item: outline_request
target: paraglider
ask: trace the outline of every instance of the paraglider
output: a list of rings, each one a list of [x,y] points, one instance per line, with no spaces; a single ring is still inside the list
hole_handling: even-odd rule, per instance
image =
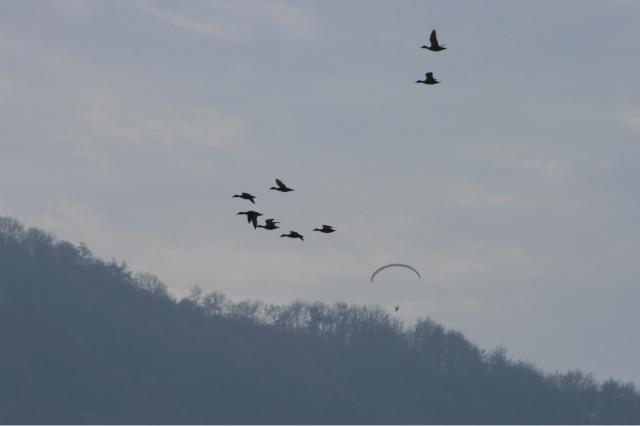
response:
[[[410,269],[415,272],[418,276],[420,279],[421,277],[418,271],[412,267],[408,265],[404,264],[388,264],[390,265],[386,265],[379,268],[375,271],[374,272],[371,277],[371,281],[373,281],[375,276],[381,271],[387,268],[392,267],[396,267],[396,266],[400,267],[404,267]]]

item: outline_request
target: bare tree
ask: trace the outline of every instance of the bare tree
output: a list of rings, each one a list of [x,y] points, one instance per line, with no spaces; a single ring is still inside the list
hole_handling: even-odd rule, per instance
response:
[[[168,289],[167,285],[160,280],[156,275],[150,273],[142,272],[137,272],[134,276],[134,282],[136,287],[140,289],[145,290],[157,296],[169,297],[168,293]]]
[[[0,217],[0,242],[10,242],[17,243],[21,241],[24,230],[24,225],[14,218],[8,217]]]

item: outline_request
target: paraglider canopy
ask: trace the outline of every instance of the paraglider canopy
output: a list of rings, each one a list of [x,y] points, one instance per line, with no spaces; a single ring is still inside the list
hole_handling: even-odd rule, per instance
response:
[[[373,281],[374,277],[381,271],[387,268],[392,267],[404,267],[410,269],[415,272],[418,276],[420,279],[421,277],[418,271],[412,267],[408,265],[404,264],[388,264],[390,265],[386,265],[379,268],[375,271],[374,272],[371,277],[371,281]]]

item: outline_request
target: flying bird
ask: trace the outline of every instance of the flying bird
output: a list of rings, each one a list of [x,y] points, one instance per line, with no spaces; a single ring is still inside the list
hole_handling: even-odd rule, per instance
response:
[[[255,204],[254,200],[256,197],[248,193],[244,192],[241,193],[243,194],[237,195],[233,195],[233,197],[237,197],[251,201],[254,205]]]
[[[440,83],[441,82],[437,80],[433,77],[433,73],[431,72],[429,72],[424,75],[426,76],[425,80],[419,80],[415,82],[417,83],[421,83],[425,84],[432,85]]]
[[[290,233],[281,235],[281,237],[298,238],[304,241],[304,239],[302,235],[297,232],[293,231],[290,231]]]
[[[254,228],[257,228],[257,222],[258,216],[262,216],[262,214],[254,211],[249,211],[245,212],[239,212],[236,214],[241,215],[246,215],[247,217],[248,223],[249,223],[253,224]]]
[[[421,48],[427,49],[433,51],[439,51],[444,50],[447,48],[443,45],[439,45],[436,34],[436,30],[434,29],[431,34],[430,37],[430,46],[422,46]]]
[[[400,308],[399,305],[396,305],[394,309],[395,312],[396,310],[396,313],[399,309]]]
[[[285,192],[294,191],[294,190],[286,186],[281,180],[277,179],[275,179],[276,183],[279,186],[275,187],[271,187],[270,189],[272,190],[276,190],[281,192]]]
[[[266,219],[265,221],[265,225],[258,225],[256,226],[261,227],[268,230],[272,230],[280,228],[275,224],[279,223],[281,222],[277,222],[273,219]]]
[[[322,225],[322,228],[320,229],[316,228],[312,231],[318,231],[324,233],[331,233],[336,231],[333,226],[327,225]]]

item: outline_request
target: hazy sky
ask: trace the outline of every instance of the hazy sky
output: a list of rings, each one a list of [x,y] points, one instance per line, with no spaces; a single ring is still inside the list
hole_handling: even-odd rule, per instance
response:
[[[463,333],[488,351],[503,343],[510,358],[528,360],[547,372],[581,369],[601,380],[611,377],[640,384],[640,167],[640,2],[631,1],[149,1],[0,1],[0,215],[11,216],[73,243],[85,242],[98,258],[125,260],[132,270],[156,273],[176,297],[184,297],[195,283],[207,292],[221,290],[236,302],[250,298],[279,304],[302,300],[395,306],[407,326],[426,316]],[[237,212],[254,209],[281,222],[279,230],[253,229]],[[372,284],[369,276],[380,265],[399,262],[414,265],[423,279],[404,269],[384,270]],[[447,50],[433,53],[422,48],[434,27]],[[430,70],[441,83],[432,87],[413,83]],[[287,194],[270,190],[277,177],[296,190]],[[256,205],[231,196],[245,191],[257,196]],[[305,241],[278,237],[291,229],[304,234]],[[325,235],[311,230],[325,223],[339,230]]]

